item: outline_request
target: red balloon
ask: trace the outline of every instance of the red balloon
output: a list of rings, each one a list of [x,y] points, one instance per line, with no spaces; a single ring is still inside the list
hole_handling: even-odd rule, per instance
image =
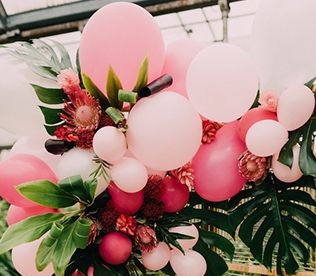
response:
[[[31,207],[27,208],[23,208],[12,205],[11,205],[8,210],[6,219],[9,226],[16,223],[28,218],[32,216],[35,216],[47,213],[56,213],[57,211],[58,210],[54,209],[38,205],[38,206]]]
[[[49,167],[48,165],[38,158],[34,156],[27,154],[16,154],[0,163],[0,196],[12,204],[21,207],[26,207],[39,206],[25,198],[17,192],[16,187],[20,184],[27,182],[38,180],[48,180],[54,183],[57,183],[57,179],[53,171]]]
[[[125,214],[132,215],[136,213],[141,207],[144,201],[144,193],[142,189],[141,191],[134,193],[128,193],[124,191],[123,191],[116,186],[114,182],[111,182],[111,183],[108,188],[109,193],[112,198],[112,203],[116,210],[120,212]]]
[[[249,128],[254,124],[259,121],[264,120],[273,120],[277,121],[277,117],[276,113],[268,111],[268,110],[262,108],[262,107],[258,107],[252,109],[245,113],[241,119],[240,119],[238,127],[238,134],[240,138],[243,142],[245,142],[245,138]]]
[[[127,261],[127,260],[130,256],[132,251],[132,243],[130,239],[125,235],[119,232],[113,232],[104,236],[99,246],[99,253],[102,258],[106,263],[114,265],[118,265],[123,263]]]
[[[239,138],[237,134],[237,122],[233,122],[222,127],[217,133],[214,141],[210,144],[203,144],[193,159],[192,164],[195,176],[194,183],[195,191],[204,199],[215,202],[226,200],[237,194],[243,187],[246,182],[245,178],[240,175],[238,168],[238,160],[241,154],[246,150],[246,146]]]
[[[164,203],[165,207],[165,212],[171,213],[179,211],[184,208],[187,203],[189,199],[189,190],[187,186],[183,184],[176,178],[172,176],[167,176],[163,179],[162,183],[162,187],[161,191],[160,200]]]

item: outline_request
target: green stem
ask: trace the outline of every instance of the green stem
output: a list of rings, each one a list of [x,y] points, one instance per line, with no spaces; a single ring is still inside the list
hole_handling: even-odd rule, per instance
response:
[[[106,113],[110,116],[114,123],[117,124],[121,122],[125,121],[125,118],[121,111],[113,107],[110,107],[106,109]]]
[[[127,102],[133,104],[135,104],[136,103],[138,98],[138,94],[134,92],[121,89],[120,89],[118,93],[118,97],[119,101],[123,102]]]

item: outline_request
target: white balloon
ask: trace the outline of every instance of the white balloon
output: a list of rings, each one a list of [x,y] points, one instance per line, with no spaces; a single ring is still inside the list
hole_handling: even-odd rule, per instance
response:
[[[169,229],[169,232],[176,233],[178,233],[186,235],[193,237],[193,239],[177,239],[177,241],[185,251],[192,248],[197,242],[199,238],[199,232],[196,226],[192,224],[193,225],[185,226],[180,226],[174,227]]]
[[[84,180],[89,178],[90,174],[97,168],[97,164],[92,160],[95,155],[93,152],[79,148],[75,148],[63,154],[57,166],[57,175],[59,179],[61,179],[72,176],[76,175],[80,175]]]
[[[151,250],[152,251],[146,252],[147,251],[142,252],[142,260],[144,265],[147,269],[154,270],[159,270],[166,266],[170,259],[170,257],[171,253],[169,247],[166,243],[162,242],[160,242],[156,247]]]
[[[257,66],[261,84],[261,91],[266,90],[273,90],[280,93],[288,87],[297,84],[302,84],[313,78],[316,74],[316,53],[315,49],[316,39],[316,22],[315,20],[316,0],[264,0],[259,7],[256,14],[253,27],[253,43],[252,50]]]
[[[300,127],[306,123],[311,116],[314,110],[315,106],[315,98],[313,92],[307,87],[303,85],[296,85],[290,87],[283,92],[279,98],[278,103],[277,112],[278,120],[287,130],[291,131],[296,129]]]

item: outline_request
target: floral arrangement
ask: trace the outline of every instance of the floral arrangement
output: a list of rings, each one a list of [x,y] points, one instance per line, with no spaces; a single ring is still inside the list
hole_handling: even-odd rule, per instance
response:
[[[306,188],[315,190],[316,159],[314,153],[315,112],[314,79],[307,83],[288,87],[280,96],[272,91],[258,91],[258,79],[249,56],[237,47],[220,43],[207,47],[194,41],[182,42],[180,48],[190,57],[186,69],[183,63],[179,68],[176,61],[184,57],[165,54],[161,33],[152,17],[142,8],[130,3],[115,3],[104,7],[91,18],[84,30],[75,66],[65,48],[57,42],[47,43],[42,40],[21,43],[7,49],[11,54],[25,61],[35,73],[54,82],[55,89],[31,84],[41,104],[45,128],[50,137],[32,153],[28,149],[33,140],[19,140],[13,148],[8,158],[0,164],[0,195],[11,204],[7,217],[9,227],[0,239],[0,254],[12,250],[12,261],[18,272],[25,276],[139,275],[160,274],[185,276],[222,275],[228,270],[226,259],[233,259],[235,248],[232,240],[237,234],[258,261],[270,269],[275,266],[278,275],[291,274],[298,270],[300,261],[307,262],[311,257],[309,249],[316,249],[316,216],[312,209],[316,204]],[[142,36],[120,49],[127,38],[141,30]],[[223,84],[221,69],[231,81]],[[97,32],[99,27],[105,31],[102,36]],[[112,26],[123,18],[124,24]]]

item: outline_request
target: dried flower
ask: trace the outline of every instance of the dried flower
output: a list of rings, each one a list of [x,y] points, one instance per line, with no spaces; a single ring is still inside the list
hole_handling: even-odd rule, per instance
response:
[[[90,231],[88,240],[88,244],[90,244],[95,241],[96,238],[99,233],[98,226],[97,222],[93,219],[89,218],[92,222],[91,228]]]
[[[215,138],[216,133],[223,125],[219,123],[207,120],[203,120],[202,122],[203,130],[202,143],[207,144],[211,143]]]
[[[268,91],[261,93],[259,98],[259,102],[263,108],[267,110],[272,112],[276,112],[277,110],[278,100],[278,96],[272,91]]]
[[[122,232],[131,236],[134,236],[137,226],[137,221],[131,216],[123,214],[121,214],[117,219],[116,224],[116,228],[117,230]]]
[[[146,185],[144,189],[144,196],[145,200],[148,200],[155,199],[159,200],[161,191],[162,179],[159,175],[153,175],[149,177]]]
[[[171,175],[177,178],[181,183],[186,185],[190,188],[191,187],[193,187],[194,179],[194,171],[191,163],[189,161],[188,163],[181,167],[177,169],[173,170],[169,172],[170,174]]]
[[[61,70],[60,74],[57,77],[57,82],[60,87],[67,93],[69,93],[73,91],[80,90],[80,80],[77,73],[75,72],[70,68],[62,70]]]
[[[150,199],[152,200],[146,200],[143,205],[141,211],[143,215],[147,220],[151,222],[155,222],[162,218],[164,211],[164,203],[155,199]]]
[[[263,157],[259,157],[251,153],[247,150],[242,155],[239,159],[239,161],[238,165],[240,174],[248,180],[251,181],[255,182],[264,178],[267,172],[268,168],[268,162],[267,158]]]
[[[114,122],[108,114],[102,114],[100,120],[99,124],[99,128],[106,126],[115,126],[115,123]]]
[[[135,243],[140,247],[141,251],[150,251],[157,246],[158,243],[157,240],[155,232],[151,227],[147,226],[141,226],[138,226],[135,234]]]
[[[102,227],[103,232],[105,233],[109,233],[115,231],[116,227],[116,221],[120,214],[118,212],[111,208],[107,208],[107,207],[105,208],[100,210],[98,214],[98,219]]]

